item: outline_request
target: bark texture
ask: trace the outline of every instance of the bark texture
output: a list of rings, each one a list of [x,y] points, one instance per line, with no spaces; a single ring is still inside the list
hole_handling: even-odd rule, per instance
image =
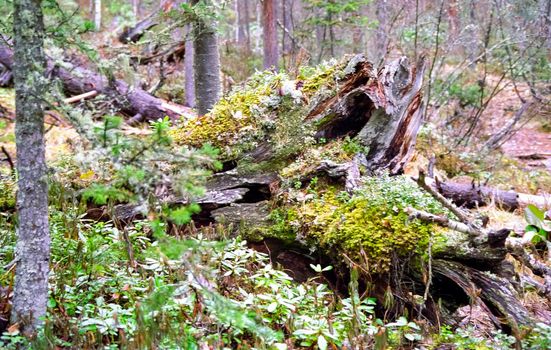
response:
[[[289,55],[295,52],[296,49],[293,35],[294,31],[293,15],[294,5],[294,0],[282,0],[282,7],[283,27],[284,31],[282,39],[282,46],[284,55]]]
[[[101,32],[102,16],[102,1],[100,0],[94,0],[94,20],[95,30],[99,32],[100,30]]]
[[[194,58],[195,54],[193,48],[193,41],[191,35],[192,28],[188,25],[186,30],[185,53],[184,57],[185,91],[185,95],[186,103],[189,107],[194,108],[196,99],[195,89],[194,68]]]
[[[264,69],[278,69],[278,45],[276,8],[274,4],[275,0],[264,0],[262,3],[263,25],[263,32],[264,56],[263,65]]]
[[[17,264],[11,320],[26,334],[35,334],[42,322],[41,318],[46,314],[50,249],[50,240],[48,222],[48,206],[44,134],[43,96],[46,94],[47,82],[44,75],[46,63],[43,47],[44,27],[40,0],[16,0],[14,16],[15,48],[14,58],[18,64],[13,67],[16,95],[16,133],[18,184],[17,201],[19,223],[16,253]]]
[[[209,23],[201,18],[197,18],[193,25],[194,43],[194,51],[195,55],[194,60],[196,104],[197,110],[200,115],[208,113],[215,103],[219,100],[221,87],[220,76],[220,62],[216,30],[213,23]],[[196,0],[191,0],[192,5],[195,5],[200,1]]]

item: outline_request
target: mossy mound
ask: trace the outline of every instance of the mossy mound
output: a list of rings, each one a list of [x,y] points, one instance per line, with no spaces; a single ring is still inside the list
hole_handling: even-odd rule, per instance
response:
[[[304,120],[310,105],[310,101],[317,101],[314,95],[326,97],[336,92],[339,80],[345,77],[347,59],[340,62],[332,61],[313,68],[303,68],[295,81],[283,73],[274,73],[269,71],[259,72],[249,79],[244,85],[236,87],[233,91],[219,101],[207,115],[182,121],[170,134],[177,143],[198,147],[208,142],[222,151],[222,156],[225,160],[237,158],[247,151],[254,149],[262,142],[269,141],[272,147],[282,149],[291,145],[295,148],[297,141],[308,139],[310,128]]]
[[[363,178],[364,183],[352,196],[331,185],[321,189],[319,185],[310,186],[305,192],[295,192],[295,198],[289,200],[290,204],[284,209],[279,209],[272,216],[275,222],[271,229],[273,236],[281,236],[287,238],[293,234],[299,239],[303,238],[333,257],[337,258],[337,253],[345,253],[351,260],[361,263],[367,262],[370,273],[383,273],[389,270],[394,256],[405,258],[416,254],[423,255],[428,247],[429,236],[437,232],[432,225],[416,220],[410,220],[404,209],[408,207],[418,208],[438,214],[446,212],[438,202],[418,188],[416,184],[408,178],[401,176],[391,177],[384,175]]]

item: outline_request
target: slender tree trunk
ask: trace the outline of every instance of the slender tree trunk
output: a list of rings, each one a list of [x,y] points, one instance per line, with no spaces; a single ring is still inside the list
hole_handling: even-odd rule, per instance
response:
[[[546,46],[547,48],[551,48],[551,1],[549,0],[540,0],[541,15],[539,16],[543,19],[542,24],[542,31],[545,38],[547,38],[546,42]]]
[[[476,10],[477,4],[475,0],[471,0],[469,4],[469,26],[467,26],[467,36],[466,49],[470,64],[469,65],[470,68],[474,68],[476,63],[475,60],[478,54],[478,41],[477,30],[479,26],[476,16]]]
[[[260,1],[258,1],[255,8],[255,16],[256,28],[261,28],[262,26],[262,5]],[[259,52],[261,45],[261,35],[255,35],[255,44],[254,49],[255,47],[255,52]]]
[[[448,21],[449,30],[448,28],[448,43],[453,44],[457,38],[459,34],[460,25],[459,6],[459,0],[453,0],[449,2],[447,9]]]
[[[249,7],[248,0],[236,0],[237,23],[236,38],[237,43],[240,47],[244,48],[248,51],[250,51],[250,39],[249,32],[250,34],[249,25]]]
[[[277,24],[276,8],[274,4],[275,0],[264,0],[262,4],[263,23],[264,57],[263,65],[264,69],[278,69],[278,39],[276,23]]]
[[[332,23],[333,20],[332,15],[329,11],[328,14],[328,20],[329,24],[328,25],[329,39],[330,53],[332,58],[336,57],[335,56],[335,39],[334,26]]]
[[[285,55],[290,55],[295,51],[295,47],[292,35],[294,30],[293,23],[293,10],[294,0],[282,0],[282,8],[283,16],[282,14],[284,31],[282,38],[282,45],[283,51]]]
[[[221,86],[220,77],[220,62],[216,32],[215,23],[207,23],[204,19],[200,18],[195,21],[193,26],[194,46],[194,67],[195,83],[196,103],[198,114],[203,115],[207,113],[219,99]],[[196,5],[200,0],[191,0],[192,5]]]
[[[376,31],[376,51],[374,59],[375,62],[380,62],[385,56],[388,49],[388,41],[390,22],[389,15],[390,17],[390,5],[387,0],[380,0],[376,2],[376,15],[378,23]]]
[[[196,96],[195,91],[194,68],[194,54],[192,34],[192,28],[189,24],[186,29],[185,42],[184,68],[185,80],[185,95],[186,103],[189,107],[194,108],[195,104]]]
[[[138,19],[140,16],[140,0],[132,0],[133,13],[135,18]]]
[[[79,14],[84,18],[89,19],[90,17],[90,0],[78,0],[77,3],[77,4],[79,8]]]
[[[46,61],[43,49],[44,31],[41,0],[15,0],[14,25],[15,40],[14,55],[16,64],[13,68],[16,93],[16,133],[18,185],[17,199],[18,215],[18,239],[16,249],[17,266],[11,320],[19,325],[24,334],[32,335],[36,333],[42,322],[41,318],[46,314],[48,291],[48,281],[50,250],[50,241],[48,221],[48,206],[43,116],[43,100],[47,85],[45,75]]]
[[[247,47],[250,52],[251,49],[251,41],[250,22],[251,22],[250,17],[250,5],[249,0],[244,0],[244,6],[243,11],[246,16],[244,16],[246,36],[247,40]]]
[[[94,22],[96,32],[101,30],[102,16],[102,1],[100,0],[94,0]]]

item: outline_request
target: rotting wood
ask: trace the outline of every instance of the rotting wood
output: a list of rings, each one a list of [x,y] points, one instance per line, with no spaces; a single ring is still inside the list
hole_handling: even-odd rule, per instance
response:
[[[521,336],[521,326],[531,326],[534,322],[527,310],[522,304],[518,295],[510,281],[500,277],[468,267],[459,263],[437,259],[433,263],[434,273],[447,277],[455,283],[477,304],[484,304],[484,309],[489,310],[494,316],[493,321],[499,320],[498,326],[505,324],[509,326],[515,335]]]
[[[504,191],[491,187],[478,185],[473,182],[469,184],[450,182],[442,182],[437,179],[427,178],[426,183],[436,190],[443,196],[451,200],[457,206],[471,209],[491,204],[495,204],[499,208],[509,211],[514,211],[529,204],[533,204],[543,208],[551,207],[551,194],[547,195],[535,195],[520,193],[513,191]]]

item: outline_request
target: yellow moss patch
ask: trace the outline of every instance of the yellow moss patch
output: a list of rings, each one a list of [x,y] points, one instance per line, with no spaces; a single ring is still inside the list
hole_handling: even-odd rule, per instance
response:
[[[306,67],[302,69],[296,80],[303,81],[302,91],[308,98],[320,92],[321,89],[331,90],[336,88],[337,82],[343,77],[342,73],[348,61],[344,61],[338,62],[334,60],[313,67]]]
[[[16,201],[16,184],[14,180],[10,177],[6,176],[6,177],[0,174],[0,211],[9,211],[15,209]]]
[[[172,130],[170,134],[176,142],[197,147],[209,142],[214,146],[223,150],[227,157],[240,151],[238,149],[232,150],[233,146],[240,144],[245,148],[250,148],[251,144],[255,142],[262,133],[263,119],[267,120],[269,114],[273,112],[279,101],[277,93],[285,77],[281,74],[274,74],[270,72],[266,72],[254,77],[244,86],[235,90],[216,104],[211,112],[203,116],[183,121],[181,126]]]
[[[435,231],[432,225],[416,220],[410,220],[404,209],[410,206],[438,213],[444,212],[440,205],[429,196],[417,188],[416,184],[404,177],[392,177],[382,175],[378,177],[364,178],[364,186],[352,196],[331,187],[324,190],[315,190],[309,189],[309,193],[302,196],[302,200],[289,207],[286,214],[279,210],[273,227],[273,232],[287,237],[294,232],[295,236],[302,236],[327,253],[334,256],[336,252],[343,253],[355,261],[363,263],[363,257],[367,257],[370,271],[374,273],[382,273],[388,271],[391,265],[393,256],[405,258],[412,254],[423,255],[427,247],[430,233]]]

